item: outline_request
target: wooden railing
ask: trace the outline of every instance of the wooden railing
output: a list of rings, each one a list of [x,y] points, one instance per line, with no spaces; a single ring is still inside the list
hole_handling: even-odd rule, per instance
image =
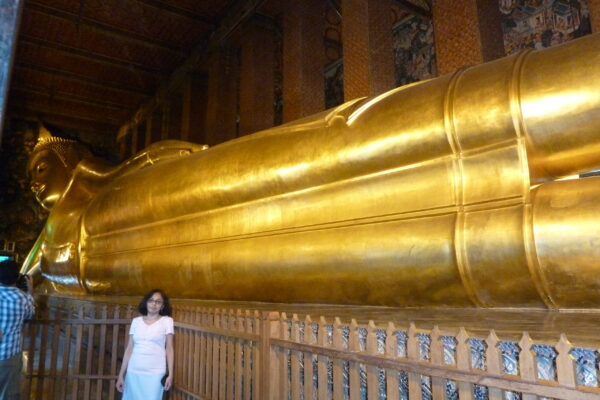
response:
[[[263,399],[268,400],[353,399],[419,400],[432,399],[489,400],[512,399],[599,399],[596,349],[576,349],[563,334],[553,343],[534,342],[526,332],[519,339],[498,337],[493,330],[483,337],[471,334],[465,330],[419,329],[413,324],[398,326],[392,323],[381,326],[374,323],[359,324],[354,320],[345,323],[336,318],[332,319],[291,316],[279,312],[218,309],[195,307],[176,307],[175,370],[174,386],[169,399]],[[133,309],[129,306],[71,304],[67,307],[56,302],[29,324],[26,331],[27,359],[23,398],[46,399],[116,399],[115,381]],[[575,350],[588,352],[595,357],[591,380],[583,382],[577,373],[582,367],[573,356]]]
[[[38,310],[36,317],[25,325],[24,334],[24,379],[21,399],[113,399],[118,398],[115,386],[129,324],[133,315],[132,306],[76,304],[56,304],[47,309]]]

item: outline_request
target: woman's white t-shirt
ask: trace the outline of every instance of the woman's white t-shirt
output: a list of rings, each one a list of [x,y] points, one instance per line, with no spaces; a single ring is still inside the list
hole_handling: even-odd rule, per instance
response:
[[[166,371],[166,335],[174,334],[173,319],[167,316],[163,316],[153,323],[149,325],[144,322],[142,316],[133,318],[129,333],[133,342],[133,351],[128,365],[126,370],[139,374],[164,374]]]

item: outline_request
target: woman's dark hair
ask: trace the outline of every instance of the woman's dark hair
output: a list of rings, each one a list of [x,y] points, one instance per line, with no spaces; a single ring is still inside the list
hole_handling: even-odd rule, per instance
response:
[[[140,314],[144,316],[148,314],[147,305],[148,300],[156,293],[160,294],[163,300],[163,304],[159,312],[159,315],[166,316],[171,316],[172,310],[168,297],[161,289],[154,289],[145,294],[138,306],[138,310]]]

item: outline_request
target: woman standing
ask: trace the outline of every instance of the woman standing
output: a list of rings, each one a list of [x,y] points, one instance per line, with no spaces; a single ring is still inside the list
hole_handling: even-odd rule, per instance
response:
[[[141,316],[134,318],[131,325],[128,342],[117,382],[117,390],[124,392],[122,400],[158,400],[162,399],[163,390],[168,391],[172,385],[174,353],[173,348],[173,338],[174,330],[171,316],[171,308],[168,298],[162,290],[154,289],[147,293],[143,298],[138,307]],[[161,381],[165,374],[164,387]]]

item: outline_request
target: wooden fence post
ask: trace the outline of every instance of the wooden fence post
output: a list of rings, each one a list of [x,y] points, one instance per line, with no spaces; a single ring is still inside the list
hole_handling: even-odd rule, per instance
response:
[[[100,327],[99,342],[99,351],[98,368],[97,372],[99,376],[104,375],[105,360],[106,352],[107,325],[106,321],[108,318],[108,312],[107,305],[105,304],[101,306],[100,317],[103,322]],[[103,390],[104,382],[101,378],[97,380],[96,395],[96,399],[101,399]]]
[[[235,365],[234,382],[235,386],[234,390],[235,400],[242,400],[242,394],[243,364],[243,340],[238,338],[235,342]],[[236,313],[236,323],[235,328],[238,332],[243,333],[245,328],[244,323],[244,316],[241,310],[237,308]]]
[[[327,362],[328,362],[327,357],[322,355],[318,355],[317,358],[318,389],[318,400],[327,399],[327,395],[328,387],[327,383],[328,379]],[[319,319],[318,330],[318,338],[317,342],[320,347],[327,347],[327,331],[326,327],[327,323],[324,317],[322,315]]]
[[[360,374],[360,364],[352,360],[349,365],[349,372],[350,400],[360,400],[361,396],[360,389],[361,389]],[[352,352],[360,352],[358,325],[355,319],[352,319],[349,328],[350,328],[349,337],[349,350]]]
[[[378,367],[374,365],[366,365],[367,381],[367,397],[375,398],[379,398],[379,386]],[[366,348],[366,353],[370,355],[378,355],[378,340],[376,332],[376,327],[373,321],[371,319],[367,325]]]
[[[313,366],[312,353],[308,352],[304,352],[303,356],[304,360],[304,399],[312,400],[314,388],[313,387]],[[313,321],[309,315],[306,315],[304,322],[304,343],[309,344],[315,344],[316,341],[314,340],[312,332],[312,325]]]
[[[47,348],[48,332],[49,324],[44,322],[40,325],[39,329],[40,339],[40,347],[39,352],[38,367],[36,372],[38,376],[36,380],[35,390],[36,396],[36,400],[41,400],[42,396],[44,392],[44,385],[45,381],[44,376],[46,372],[45,366],[46,364],[46,356]],[[42,318],[45,319],[49,318],[49,313],[47,309],[43,310]]]
[[[211,369],[211,387],[210,398],[214,399],[218,399],[218,393],[219,387],[218,383],[219,377],[219,339],[217,335],[211,333],[211,339],[212,349],[211,356],[212,354]],[[211,309],[212,322],[211,327],[216,328],[220,327],[220,320],[219,309]]]
[[[345,362],[344,360],[337,358],[333,360],[333,396],[334,400],[344,400],[344,390],[343,385],[344,377],[343,377]],[[333,347],[338,350],[345,350],[344,345],[342,334],[342,328],[340,319],[337,316],[334,320],[333,329]]]
[[[498,347],[499,339],[496,334],[494,330],[491,330],[488,336],[485,341],[487,345],[486,354],[487,365],[487,369],[488,373],[494,376],[501,376],[502,372],[502,363],[500,355],[500,350]],[[488,390],[489,396],[489,400],[502,400],[502,390],[498,388],[489,387]]]
[[[280,399],[277,385],[270,384],[278,381],[277,349],[271,349],[270,338],[272,337],[276,338],[279,334],[278,326],[279,320],[279,313],[275,312],[263,312],[261,318],[260,343],[260,382],[255,382],[260,387],[260,400],[276,400]],[[256,359],[254,368],[259,368],[256,364]]]
[[[261,380],[261,366],[263,362],[261,358],[261,348],[257,342],[252,345],[252,359],[254,360],[252,368],[252,398],[256,399],[260,398],[260,393],[262,381]],[[256,309],[252,314],[251,332],[260,338],[262,333],[261,315]],[[267,348],[268,349],[271,345],[269,341]]]
[[[410,361],[417,362],[419,361],[419,342],[415,325],[411,323],[407,332],[407,356]],[[408,388],[409,392],[408,394],[409,400],[419,400],[422,398],[421,377],[419,374],[413,373],[408,373]]]
[[[386,369],[386,378],[387,400],[399,400],[399,371],[390,369]],[[395,337],[396,329],[393,323],[389,321],[386,332],[386,340],[385,353],[387,358],[392,359],[398,359],[397,348],[397,338]]]
[[[194,339],[193,370],[193,387],[192,389],[194,393],[200,395],[201,393],[201,384],[202,378],[201,365],[201,337],[202,333],[198,331],[194,333]],[[195,306],[193,316],[193,324],[198,327],[201,323],[201,309]]]
[[[234,384],[235,362],[235,342],[238,341],[231,337],[227,338],[227,372],[226,399],[234,399]],[[228,331],[235,331],[237,327],[235,318],[235,314],[232,308],[231,310],[228,311],[228,322],[227,327]]]
[[[431,356],[431,361],[432,365],[438,366],[442,366],[444,363],[444,349],[443,344],[441,340],[441,332],[436,324],[431,332],[431,342],[430,346]],[[445,379],[438,377],[432,377],[432,396],[433,400],[445,400]]]
[[[244,345],[244,371],[243,382],[244,400],[250,400],[252,396],[251,387],[250,383],[252,379],[253,370],[252,372],[251,367],[253,353],[258,345],[257,343],[245,342]],[[252,333],[257,328],[253,324],[258,324],[258,320],[253,318],[249,310],[246,310],[244,317],[245,318],[244,323],[246,333]],[[261,319],[260,333],[262,336],[262,321]],[[257,365],[253,365],[254,369],[260,368]],[[254,386],[257,386],[256,382]]]
[[[83,325],[79,324],[76,329],[75,357],[75,360],[71,371],[72,375],[76,375],[80,374],[80,365],[81,355],[83,336]],[[77,400],[78,398],[79,379],[73,379],[71,397],[72,395],[72,400]],[[80,306],[78,313],[78,319],[83,321],[84,317],[84,307]]]
[[[289,393],[288,374],[288,369],[287,350],[284,348],[280,348],[276,350],[278,357],[278,361],[277,366],[279,374],[278,376],[279,380],[273,380],[272,383],[278,385],[279,391],[278,399],[287,399]],[[285,312],[283,312],[278,322],[278,338],[285,340],[289,339],[287,324],[287,316]]]
[[[117,375],[118,373],[117,369],[118,349],[118,342],[120,326],[118,324],[114,324],[112,328],[111,343],[111,352],[110,371],[111,375]],[[115,392],[115,381],[111,380],[109,384],[109,400],[114,400]],[[66,373],[68,356],[69,351],[68,347],[63,354],[63,364],[62,373]],[[113,318],[116,320],[120,318],[121,310],[121,305],[116,305],[113,309]],[[64,343],[68,346],[70,342],[70,333],[71,325],[67,325],[65,335],[67,343]]]
[[[468,342],[469,336],[464,328],[460,328],[458,335],[456,336],[457,344],[457,369],[464,371],[470,371],[471,369],[470,347]],[[473,385],[467,382],[458,382],[459,398],[462,400],[472,400],[473,396]]]
[[[300,400],[300,395],[299,391],[300,387],[300,352],[293,350],[291,353],[291,400]],[[299,328],[298,324],[299,322],[297,314],[294,313],[292,317],[291,324],[292,322],[291,331],[291,339],[295,344],[300,342]]]
[[[576,382],[575,367],[570,353],[573,347],[563,332],[560,337],[559,343],[554,347],[558,353],[556,361],[557,377],[558,383],[567,387],[571,387],[573,388],[577,386]]]
[[[521,350],[519,358],[519,368],[521,379],[531,382],[536,382],[536,358],[532,351],[533,341],[526,331],[524,332],[519,343]],[[532,394],[522,393],[522,400],[536,400],[538,397]]]
[[[177,340],[180,344],[179,347],[180,351],[179,355],[181,360],[180,364],[181,370],[179,376],[181,377],[180,382],[185,391],[190,391],[190,384],[191,380],[190,373],[192,369],[190,363],[192,359],[190,350],[190,342],[189,342],[192,332],[186,328],[179,330],[180,334]],[[188,324],[190,321],[190,307],[186,306],[181,308],[181,322]]]

